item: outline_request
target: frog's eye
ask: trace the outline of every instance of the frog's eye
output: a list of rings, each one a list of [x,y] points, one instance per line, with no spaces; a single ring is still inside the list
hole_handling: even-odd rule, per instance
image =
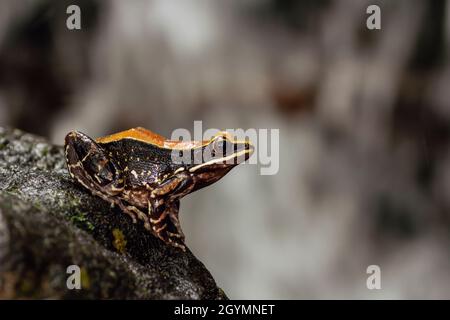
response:
[[[234,147],[232,143],[227,139],[223,137],[219,137],[215,142],[214,147],[214,155],[212,156],[225,156],[232,153],[234,151],[233,149]]]

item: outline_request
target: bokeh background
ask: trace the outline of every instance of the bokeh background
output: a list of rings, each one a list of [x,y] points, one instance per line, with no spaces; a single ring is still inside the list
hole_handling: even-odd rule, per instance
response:
[[[348,0],[248,0],[240,1],[168,0],[128,1],[2,0],[0,4],[0,125],[15,127],[44,136],[61,145],[68,130],[77,129],[95,137],[141,125],[168,137],[175,128],[193,129],[193,120],[203,120],[203,128],[274,128],[280,130],[280,169],[277,175],[261,176],[257,165],[241,165],[215,185],[190,195],[181,202],[181,218],[189,247],[211,272],[230,298],[320,299],[325,298],[450,298],[450,60],[450,4],[443,0],[352,1]],[[82,30],[72,32],[66,28],[66,7],[75,3],[81,7]],[[369,31],[366,27],[366,7],[375,3],[381,7],[381,31]],[[381,290],[368,290],[366,268],[373,263],[381,267]]]

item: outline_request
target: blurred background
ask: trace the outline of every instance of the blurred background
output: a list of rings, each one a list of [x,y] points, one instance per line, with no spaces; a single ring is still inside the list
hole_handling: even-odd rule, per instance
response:
[[[59,145],[68,131],[76,129],[95,137],[138,126],[142,126],[169,137],[175,128],[193,129],[193,120],[203,120],[203,128],[271,128],[280,130],[280,169],[276,175],[262,176],[257,165],[238,166],[219,182],[183,199],[180,214],[188,246],[205,265],[230,298],[318,299],[329,298],[450,298],[450,16],[450,4],[443,0],[352,1],[348,0],[246,0],[242,1],[170,0],[126,1],[2,0],[0,4],[0,126],[11,126],[47,137]],[[366,8],[373,3],[381,7],[381,30],[368,30]],[[81,30],[68,30],[66,9],[71,3],[81,7]],[[381,290],[368,290],[366,268],[373,263],[381,268]]]

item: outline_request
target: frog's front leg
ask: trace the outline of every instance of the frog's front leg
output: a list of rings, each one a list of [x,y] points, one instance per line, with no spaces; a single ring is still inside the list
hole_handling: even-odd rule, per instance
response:
[[[194,186],[192,182],[192,178],[188,173],[183,173],[170,178],[162,183],[161,185],[151,191],[150,197],[152,200],[152,209],[155,210],[161,205],[167,202],[172,202],[179,199],[190,192]]]
[[[155,198],[160,197],[173,192],[176,188],[178,188],[181,183],[188,178],[188,175],[177,175],[172,177],[171,177],[164,181],[156,188],[151,191],[150,197],[154,199]]]

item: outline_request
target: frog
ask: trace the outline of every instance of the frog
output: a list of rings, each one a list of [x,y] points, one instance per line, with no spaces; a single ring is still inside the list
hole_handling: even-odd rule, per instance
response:
[[[129,216],[134,224],[140,219],[145,229],[168,245],[186,251],[185,236],[182,230],[179,217],[180,199],[219,180],[237,165],[246,161],[253,154],[254,146],[247,140],[238,140],[226,131],[219,131],[208,140],[196,141],[170,140],[143,127],[137,127],[131,129],[94,139],[79,131],[71,131],[66,135],[64,148],[67,168],[71,178],[94,195],[99,197]]]

